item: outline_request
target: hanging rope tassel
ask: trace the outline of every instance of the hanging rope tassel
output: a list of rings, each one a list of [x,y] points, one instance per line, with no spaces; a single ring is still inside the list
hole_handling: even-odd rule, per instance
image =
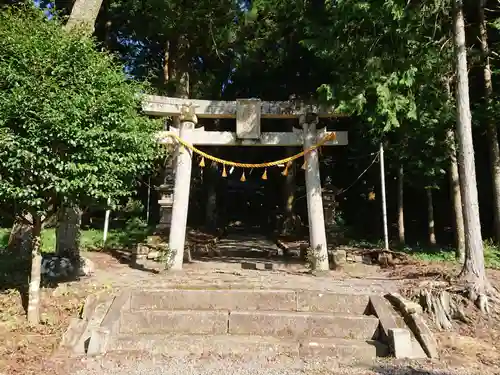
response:
[[[261,178],[263,179],[261,180],[266,180],[268,179],[267,174],[267,168],[266,168]]]
[[[225,177],[223,178],[227,177],[227,173],[225,165],[223,167],[222,177]]]
[[[199,165],[200,167],[204,168],[205,166],[205,159],[206,158],[202,157],[200,162]]]
[[[242,175],[240,179],[241,182],[245,182],[246,180],[245,173],[244,169]]]
[[[289,172],[289,168],[292,163],[293,162],[289,162],[287,163],[285,168],[281,174],[284,176],[287,176]]]

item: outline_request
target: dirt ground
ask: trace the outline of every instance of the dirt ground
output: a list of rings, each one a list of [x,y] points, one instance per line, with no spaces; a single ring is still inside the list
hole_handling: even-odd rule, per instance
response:
[[[432,319],[428,317],[429,324],[433,329],[439,344],[441,360],[455,366],[462,366],[476,368],[483,366],[498,369],[493,373],[500,373],[500,322],[499,305],[492,309],[490,316],[483,316],[473,304],[469,303],[465,310],[466,315],[469,320],[468,324],[454,321],[454,328],[452,332],[439,331],[433,324]],[[460,271],[459,267],[440,262],[432,263],[419,262],[412,265],[399,266],[390,272],[390,277],[404,280],[406,290],[418,285],[427,280],[431,281],[448,280],[458,275]],[[489,269],[487,273],[491,284],[500,291],[500,270]]]
[[[154,270],[132,268],[109,254],[101,253],[85,254],[96,264],[96,272],[93,277],[60,285],[54,288],[43,288],[41,324],[35,328],[27,325],[19,293],[13,289],[0,292],[0,375],[29,375],[49,371],[55,375],[67,375],[73,372],[80,362],[70,361],[63,355],[56,358],[52,356],[60,341],[63,333],[68,326],[70,318],[76,317],[88,294],[99,291],[110,292],[119,287],[139,282],[150,283],[164,276],[156,274]],[[454,332],[436,332],[441,351],[440,365],[455,367],[465,366],[477,373],[486,366],[489,370],[499,368],[491,373],[500,373],[500,319],[496,314],[488,318],[480,315],[472,305],[467,311],[472,321],[468,324],[455,323]],[[339,281],[368,278],[374,280],[392,281],[398,285],[420,282],[425,279],[431,280],[446,277],[456,271],[441,263],[418,263],[414,264],[399,265],[391,269],[382,269],[378,266],[371,266],[359,264],[347,266],[342,271],[332,271],[331,276]],[[229,264],[226,271],[220,271],[221,282],[233,283],[237,276],[238,264]],[[488,275],[493,284],[500,288],[500,271],[491,270]],[[290,275],[295,274],[299,282],[305,282],[314,276],[297,275],[296,270],[287,270]],[[197,273],[209,271],[211,265],[207,263]],[[177,280],[182,283],[182,277]]]

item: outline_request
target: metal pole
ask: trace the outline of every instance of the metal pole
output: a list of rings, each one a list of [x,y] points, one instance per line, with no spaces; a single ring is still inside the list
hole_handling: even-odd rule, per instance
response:
[[[383,143],[381,142],[379,146],[380,169],[381,179],[381,184],[382,206],[383,220],[384,238],[384,242],[385,250],[389,250],[388,228],[387,219],[386,191],[385,184],[385,171],[384,156],[384,152]]]
[[[105,244],[107,239],[109,223],[110,212],[109,207],[111,203],[111,201],[109,197],[107,200],[107,204],[108,208],[105,213],[104,229],[103,238],[103,244]]]

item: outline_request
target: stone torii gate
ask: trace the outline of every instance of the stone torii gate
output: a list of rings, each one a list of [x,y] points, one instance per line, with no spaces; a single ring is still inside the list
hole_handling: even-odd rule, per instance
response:
[[[171,127],[167,132],[160,132],[158,136],[160,143],[173,143],[177,141],[167,134],[171,132],[192,145],[235,146],[303,146],[304,149],[308,149],[329,134],[335,133],[336,137],[323,145],[327,146],[348,145],[347,131],[329,132],[323,127],[318,126],[320,118],[334,117],[332,108],[321,106],[288,101],[280,102],[263,102],[258,99],[242,99],[234,101],[217,101],[186,99],[156,96],[147,96],[143,102],[143,110],[147,115],[179,117],[178,128]],[[173,196],[166,190],[160,200],[160,207],[167,208],[172,207],[171,214],[161,220],[170,219],[169,249],[171,256],[169,265],[170,269],[182,269],[188,211],[192,164],[192,152],[178,143],[174,167],[175,177]],[[317,252],[318,261],[315,267],[319,270],[328,270],[328,259],[318,154],[317,149],[305,154],[306,166],[305,173],[310,241],[311,248]],[[203,127],[195,128],[198,118],[236,118],[236,132],[222,131],[205,131]],[[261,118],[280,119],[298,119],[299,129],[294,127],[293,132],[261,132]]]

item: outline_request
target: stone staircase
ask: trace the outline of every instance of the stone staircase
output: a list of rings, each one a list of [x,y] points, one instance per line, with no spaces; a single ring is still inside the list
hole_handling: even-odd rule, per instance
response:
[[[390,306],[382,296],[361,294],[344,294],[306,290],[230,289],[204,289],[173,289],[127,290],[107,301],[96,305],[107,308],[106,315],[98,307],[93,315],[88,307],[87,320],[75,325],[78,329],[72,334],[70,328],[66,335],[66,342],[79,342],[77,354],[82,354],[83,342],[87,356],[115,352],[142,352],[173,357],[196,356],[227,356],[250,359],[276,360],[281,357],[300,359],[333,359],[353,361],[369,360],[394,354],[395,342],[390,343],[388,329],[401,330],[401,325],[392,315]],[[416,339],[410,342],[409,333],[406,346],[418,354],[412,358],[425,357]],[[68,340],[72,335],[76,339]]]
[[[221,355],[246,355],[272,357],[283,355],[303,358],[311,356],[337,357],[367,359],[388,355],[388,347],[380,341],[379,319],[370,312],[369,295],[347,295],[306,291],[274,290],[192,290],[171,289],[151,291],[131,291],[129,306],[124,306],[121,312],[117,334],[109,343],[108,350],[146,351],[158,354],[178,355],[215,353]]]

